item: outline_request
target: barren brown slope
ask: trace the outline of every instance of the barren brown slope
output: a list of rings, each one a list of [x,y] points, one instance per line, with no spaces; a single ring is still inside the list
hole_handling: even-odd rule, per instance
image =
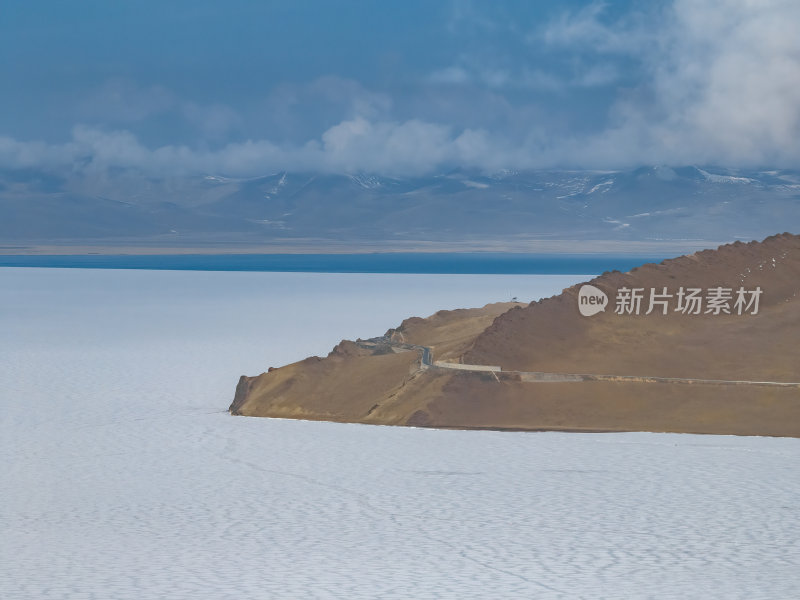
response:
[[[421,380],[422,371],[420,352],[379,344],[376,348],[366,349],[351,341],[341,341],[326,358],[312,357],[254,377],[241,377],[231,409],[234,414],[341,421],[402,424],[433,395],[439,393],[438,389],[444,378],[429,375]],[[441,311],[426,319],[415,317],[404,320],[400,326],[387,332],[387,338],[405,343],[430,347],[438,356],[451,356],[463,352],[498,315],[520,304],[512,303],[493,303],[482,308]]]
[[[410,425],[445,428],[530,430],[597,431],[643,431],[800,437],[800,389],[594,381],[558,383],[526,383],[502,380],[498,382],[488,375],[479,373],[459,373],[450,376],[441,386],[441,393],[433,397],[408,420]]]
[[[582,284],[569,288],[560,295],[505,313],[480,335],[464,357],[464,362],[501,365],[504,370],[561,372],[740,380],[800,381],[800,236],[784,234],[767,238],[764,242],[736,243],[655,264],[647,264],[628,273],[607,273],[589,282],[609,295],[611,304],[618,289],[625,287],[676,293],[680,287],[762,289],[758,315],[712,314],[689,315],[676,312],[673,305],[665,316],[657,309],[650,315],[617,315],[612,303],[605,312],[585,318],[578,313],[577,295]]]
[[[427,318],[412,317],[403,321],[397,329],[388,331],[393,339],[416,345],[428,346],[432,349],[437,360],[447,360],[457,362],[471,346],[477,337],[491,325],[495,318],[513,308],[522,307],[520,303],[495,303],[487,305],[482,308],[470,309],[442,310]]]
[[[590,282],[607,293],[611,303],[605,312],[587,318],[578,313],[578,285],[566,290],[560,295],[524,306],[498,305],[463,311],[443,311],[427,319],[410,318],[372,347],[344,341],[326,359],[313,358],[252,378],[242,377],[231,411],[240,414],[439,427],[626,431],[633,430],[800,436],[800,387],[787,387],[679,382],[595,381],[532,382],[524,372],[541,372],[783,382],[800,382],[800,237],[784,233],[759,243],[737,243],[621,273],[607,273]],[[675,291],[680,287],[714,288],[762,288],[758,314],[661,314],[619,315],[614,313],[615,292],[622,287]],[[503,373],[468,373],[423,366],[418,352],[407,345],[434,347],[434,360],[501,366]]]

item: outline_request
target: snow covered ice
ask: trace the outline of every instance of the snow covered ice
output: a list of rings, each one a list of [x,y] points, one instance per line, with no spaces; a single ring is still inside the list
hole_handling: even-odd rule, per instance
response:
[[[534,299],[586,279],[581,276],[429,276],[0,269],[0,592],[1,599],[454,598],[707,598],[786,599],[800,597],[800,440],[663,434],[591,434],[446,431],[232,417],[226,413],[238,377],[330,350],[340,339],[379,335],[405,317],[512,298]]]

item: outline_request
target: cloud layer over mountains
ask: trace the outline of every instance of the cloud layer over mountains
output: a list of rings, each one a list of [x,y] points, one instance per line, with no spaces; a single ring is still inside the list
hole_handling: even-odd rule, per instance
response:
[[[736,167],[795,167],[800,156],[800,4],[790,0],[675,0],[670,3],[608,5],[578,3],[536,14],[504,1],[492,9],[457,1],[425,26],[419,25],[420,48],[411,39],[388,49],[370,37],[362,51],[369,55],[373,43],[377,62],[351,65],[347,52],[308,44],[304,51],[318,57],[330,52],[330,60],[301,70],[294,77],[279,69],[265,79],[257,69],[248,81],[235,69],[218,92],[204,91],[202,59],[215,48],[202,49],[194,71],[179,60],[175,70],[199,78],[191,83],[157,72],[148,77],[124,66],[142,58],[118,56],[121,66],[106,68],[100,58],[89,58],[88,76],[78,76],[75,89],[65,87],[41,106],[48,111],[47,130],[35,126],[36,106],[22,106],[37,94],[33,80],[19,74],[29,53],[19,50],[22,67],[2,73],[14,86],[0,122],[0,167],[102,172],[123,167],[153,174],[216,172],[244,177],[276,170],[383,173],[390,175],[418,175],[453,166],[487,170],[567,167],[618,170],[644,164],[715,164]],[[55,57],[41,58],[43,71],[55,69]],[[250,45],[245,35],[243,43],[255,56],[270,49]],[[414,23],[398,22],[398,29],[414,32]],[[363,27],[371,25],[372,13],[361,16]],[[427,8],[414,6],[422,19]],[[60,105],[54,118],[51,101]],[[264,56],[265,65],[278,57]]]

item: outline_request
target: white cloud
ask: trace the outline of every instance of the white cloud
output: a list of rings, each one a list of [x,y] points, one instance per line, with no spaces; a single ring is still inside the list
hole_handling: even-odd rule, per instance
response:
[[[602,21],[608,5],[603,2],[593,2],[587,6],[575,12],[566,11],[547,25],[543,31],[538,31],[528,36],[527,41],[531,43],[543,42],[548,45],[572,49],[578,48],[590,51],[594,54],[627,54],[640,51],[655,41],[652,35],[653,18],[648,19],[644,13],[634,12],[625,15],[617,21],[609,23]]]
[[[51,144],[35,141],[18,141],[8,136],[0,136],[0,166],[15,169],[38,168],[49,169],[62,168],[72,164],[75,154],[74,144]]]
[[[401,175],[429,172],[446,164],[459,164],[479,168],[486,166],[486,156],[496,150],[485,132],[468,130],[456,134],[447,126],[415,120],[401,122],[371,121],[360,117],[342,122],[324,132],[320,139],[311,140],[302,145],[278,145],[267,140],[252,140],[228,144],[216,150],[201,150],[179,145],[168,145],[152,149],[145,146],[129,131],[106,131],[81,125],[73,129],[72,141],[62,144],[47,144],[40,142],[22,142],[6,137],[0,137],[0,166],[16,168],[35,166],[53,169],[98,173],[117,168],[137,170],[152,174],[167,175],[216,172],[234,175],[252,175],[279,169],[345,172],[367,171]],[[502,166],[495,160],[489,160],[496,166]]]
[[[649,34],[657,43],[644,43],[644,31],[624,22],[619,29],[630,37],[624,40],[614,28],[597,22],[601,13],[596,4],[573,19],[565,18],[555,23],[550,38],[561,43],[596,44],[598,48],[622,52],[628,49],[642,60],[646,78],[636,91],[620,99],[613,108],[609,126],[598,135],[570,141],[561,148],[562,157],[572,156],[579,164],[620,166],[641,163],[714,163],[734,166],[757,165],[795,166],[800,156],[800,79],[800,4],[785,0],[676,0],[658,30]]]
[[[217,104],[207,105],[202,105],[191,102],[184,102],[181,107],[181,111],[185,119],[199,129],[206,138],[214,140],[224,139],[231,131],[243,124],[240,117],[234,110],[227,106]]]
[[[566,94],[562,80],[552,79],[535,64],[513,72],[486,69],[462,61],[433,75],[439,83],[480,82],[492,90],[470,95],[474,107],[485,106],[482,112],[502,116],[502,125],[490,130],[482,126],[459,126],[460,91],[449,86],[430,96],[405,118],[393,116],[394,101],[387,93],[370,91],[355,81],[328,76],[305,84],[279,85],[266,104],[267,118],[286,120],[292,132],[303,131],[295,122],[321,99],[329,113],[315,121],[315,128],[293,143],[265,139],[236,142],[210,149],[176,145],[149,147],[128,131],[92,126],[76,127],[70,141],[58,145],[0,137],[0,166],[82,169],[134,168],[149,172],[219,172],[249,175],[277,169],[379,172],[401,174],[428,172],[454,165],[487,169],[553,167],[621,168],[643,164],[716,164],[734,166],[796,167],[800,154],[800,4],[794,0],[675,0],[657,19],[627,15],[620,22],[610,22],[599,3],[580,12],[559,17],[538,37],[547,44],[573,50],[580,58],[593,48],[604,57],[616,54],[618,62],[586,61],[568,85],[588,87],[612,83],[626,61],[635,61],[643,74],[635,87],[621,91],[604,124],[598,124],[594,133],[567,133],[556,115],[541,114],[539,106],[511,103],[499,88],[512,86]],[[128,91],[128,101],[111,102],[111,108],[131,121],[171,107],[221,141],[233,129],[245,130],[237,114],[223,106],[193,105],[156,88]],[[125,86],[110,87],[106,92],[124,94]],[[143,101],[141,109],[129,106],[131,98]],[[436,119],[418,117],[435,112]]]
[[[672,48],[656,74],[655,90],[676,109],[670,110],[661,130],[662,134],[674,132],[669,138],[672,144],[693,144],[709,156],[730,163],[765,162],[800,159],[800,34],[800,4],[791,1],[709,0],[701,3],[678,0],[675,5],[673,30],[670,37]]]
[[[306,83],[283,83],[276,86],[264,104],[264,111],[282,118],[308,118],[307,107],[314,106],[316,110],[334,114],[340,119],[362,117],[372,119],[387,115],[392,106],[392,99],[388,94],[369,90],[355,80],[332,76],[325,76]],[[293,111],[299,107],[299,115],[294,115]]]
[[[219,141],[242,124],[242,119],[231,107],[215,103],[205,104],[184,100],[168,88],[159,85],[143,86],[130,79],[116,78],[107,81],[98,88],[89,92],[79,104],[76,112],[80,121],[90,123],[98,127],[129,127],[153,118],[168,116],[176,121],[182,120],[189,124],[200,138]]]
[[[334,170],[356,171],[361,170],[383,172],[423,172],[430,169],[430,165],[439,165],[451,158],[452,148],[452,138],[448,127],[415,120],[400,123],[384,122],[372,123],[362,118],[343,122],[325,132],[322,137],[324,158],[327,165]]]

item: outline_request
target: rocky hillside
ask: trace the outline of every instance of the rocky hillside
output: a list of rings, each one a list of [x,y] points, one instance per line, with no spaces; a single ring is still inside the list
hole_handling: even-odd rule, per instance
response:
[[[242,377],[230,412],[235,414],[422,426],[538,430],[634,430],[800,436],[800,236],[785,233],[760,242],[736,243],[637,268],[627,273],[608,272],[591,281],[565,290],[562,294],[526,305],[496,304],[479,309],[440,312],[426,319],[412,318],[377,339],[341,343],[325,358],[314,357],[255,377]],[[606,299],[602,310],[585,317],[578,308],[586,290]]]

